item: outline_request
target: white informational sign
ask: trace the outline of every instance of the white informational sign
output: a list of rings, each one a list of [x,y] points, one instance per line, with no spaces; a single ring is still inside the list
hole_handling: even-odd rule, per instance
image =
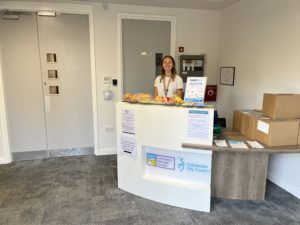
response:
[[[135,134],[135,114],[134,110],[122,109],[122,117],[121,121],[122,133]]]
[[[270,133],[269,132],[269,126],[270,128],[269,124],[264,122],[260,120],[258,120],[257,126],[257,130],[258,130],[266,134]]]
[[[136,157],[137,152],[136,139],[137,138],[125,136],[121,136],[120,139],[120,146],[119,151],[121,151],[121,153],[128,155],[132,157]]]
[[[228,85],[232,85],[233,87],[234,83],[235,69],[235,67],[221,67],[220,70],[220,84]]]
[[[209,133],[209,125],[210,127],[209,120],[209,115],[208,111],[202,110],[189,110],[188,113],[188,119],[187,136],[188,138],[207,139],[208,139]]]
[[[175,170],[175,158],[170,156],[165,156],[151,153],[147,153],[146,155],[147,165],[158,167],[166,169]]]
[[[207,77],[188,77],[187,80],[186,84],[184,101],[187,102],[193,102],[197,104],[198,105],[204,105],[205,89],[206,89]]]
[[[145,175],[150,175],[162,178],[173,179],[179,181],[205,185],[210,186],[211,176],[211,154],[206,154],[182,152],[162,149],[148,146],[144,146],[143,149],[145,153],[144,157],[146,158],[145,163]]]

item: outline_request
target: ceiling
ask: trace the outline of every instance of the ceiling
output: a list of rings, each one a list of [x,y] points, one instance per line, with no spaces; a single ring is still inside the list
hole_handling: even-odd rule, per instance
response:
[[[178,8],[195,9],[216,10],[221,10],[231,5],[241,0],[87,0],[91,2],[96,2],[105,3],[105,4],[107,8],[107,2],[109,7],[109,3],[122,4],[131,5],[146,6],[165,7]],[[76,0],[32,0],[30,1],[47,2],[66,2],[71,3],[76,1],[77,2]],[[18,0],[21,1],[28,1],[26,0]]]

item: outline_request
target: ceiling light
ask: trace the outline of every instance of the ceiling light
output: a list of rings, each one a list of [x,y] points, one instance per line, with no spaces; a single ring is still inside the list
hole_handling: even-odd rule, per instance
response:
[[[50,16],[55,17],[56,16],[56,12],[50,11],[38,11],[38,16]]]

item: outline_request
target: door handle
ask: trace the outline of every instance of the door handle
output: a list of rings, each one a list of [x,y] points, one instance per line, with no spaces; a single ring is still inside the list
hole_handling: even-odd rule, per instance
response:
[[[44,102],[45,106],[44,104],[45,110],[46,113],[50,113],[50,97],[48,96],[44,96]]]

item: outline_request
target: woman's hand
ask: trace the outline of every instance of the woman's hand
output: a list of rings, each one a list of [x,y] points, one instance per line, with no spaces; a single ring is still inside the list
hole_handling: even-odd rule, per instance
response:
[[[176,91],[176,95],[182,99],[183,99],[183,89],[177,89]]]

